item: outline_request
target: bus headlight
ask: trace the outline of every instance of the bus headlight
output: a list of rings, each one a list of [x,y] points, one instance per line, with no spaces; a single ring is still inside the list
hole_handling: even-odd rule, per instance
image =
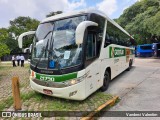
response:
[[[72,79],[70,83],[73,85],[74,83],[75,85],[77,81],[73,79],[73,81]]]
[[[70,86],[78,83],[82,81],[88,76],[89,72],[87,72],[87,73],[80,77],[70,80],[65,81],[64,83],[66,86]]]
[[[30,75],[29,79],[32,80],[35,78],[35,72],[31,70],[30,71]]]
[[[70,80],[65,81],[64,83],[66,86],[70,86],[78,83],[84,80],[85,79],[81,77],[79,78],[78,78]]]

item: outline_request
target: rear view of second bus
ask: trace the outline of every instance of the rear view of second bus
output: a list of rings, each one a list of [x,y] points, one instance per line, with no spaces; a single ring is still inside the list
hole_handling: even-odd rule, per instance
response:
[[[136,56],[139,57],[152,57],[153,55],[152,44],[146,44],[142,45],[138,45],[136,48]]]

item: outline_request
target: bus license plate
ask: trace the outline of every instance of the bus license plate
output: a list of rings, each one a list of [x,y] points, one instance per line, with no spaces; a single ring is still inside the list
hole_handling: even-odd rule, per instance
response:
[[[43,92],[48,95],[52,95],[54,93],[52,91],[47,89],[43,89]]]

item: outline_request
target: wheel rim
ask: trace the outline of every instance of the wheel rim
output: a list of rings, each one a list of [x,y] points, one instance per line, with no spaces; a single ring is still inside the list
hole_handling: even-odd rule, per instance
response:
[[[105,74],[104,79],[104,87],[108,86],[107,85],[108,79],[108,75]]]
[[[129,68],[131,68],[132,64],[132,62],[130,60]]]

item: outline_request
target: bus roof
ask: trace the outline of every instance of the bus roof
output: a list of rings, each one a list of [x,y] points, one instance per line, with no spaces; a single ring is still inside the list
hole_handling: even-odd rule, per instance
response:
[[[65,18],[76,15],[85,14],[90,13],[94,13],[102,16],[108,20],[106,21],[109,21],[121,30],[125,33],[132,38],[134,38],[119,25],[113,20],[109,18],[106,14],[98,10],[92,9],[85,9],[87,10],[83,10],[68,12],[64,13],[55,15],[47,18],[41,21],[43,22],[40,23],[43,23],[56,20],[58,19]]]

